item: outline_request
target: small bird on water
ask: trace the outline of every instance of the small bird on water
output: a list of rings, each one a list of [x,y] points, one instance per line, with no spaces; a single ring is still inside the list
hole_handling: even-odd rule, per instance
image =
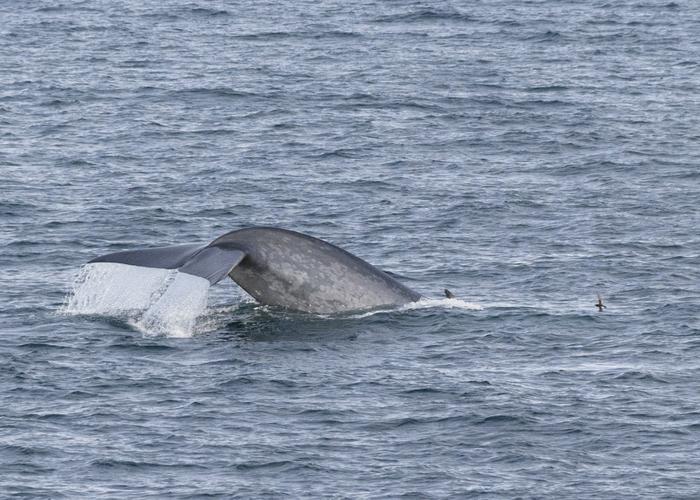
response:
[[[454,298],[454,294],[449,290],[448,289],[444,289],[444,293],[446,297],[446,298],[450,299]]]
[[[602,312],[604,308],[606,308],[607,307],[603,304],[601,296],[598,293],[598,302],[594,305],[598,308],[599,312]]]

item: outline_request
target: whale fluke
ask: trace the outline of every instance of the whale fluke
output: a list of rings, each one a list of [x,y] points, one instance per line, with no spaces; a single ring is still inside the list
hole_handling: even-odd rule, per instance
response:
[[[181,272],[207,279],[211,284],[215,284],[229,274],[233,268],[245,257],[245,253],[238,249],[221,246],[211,246],[196,244],[152,248],[119,252],[99,257],[90,261],[89,263],[98,263],[102,262],[117,263],[143,267],[166,269],[176,269]]]
[[[89,263],[107,262],[127,264],[136,266],[167,269],[175,269],[183,265],[195,254],[207,246],[200,244],[188,244],[186,245],[179,245],[122,251],[109,254],[92,259]]]

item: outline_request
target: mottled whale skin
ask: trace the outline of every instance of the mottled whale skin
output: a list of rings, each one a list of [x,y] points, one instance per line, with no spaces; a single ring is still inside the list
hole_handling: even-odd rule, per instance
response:
[[[418,300],[421,296],[400,283],[392,277],[359,258],[340,248],[319,239],[295,232],[276,228],[259,227],[243,229],[229,233],[215,240],[212,245],[230,245],[245,252],[247,256],[228,275],[248,293],[261,303],[316,313],[329,313],[377,308],[383,306],[399,305]]]
[[[187,245],[121,252],[97,258],[90,262],[116,262],[147,267],[175,269],[205,278],[214,284],[227,275],[260,303],[311,313],[328,314],[396,306],[419,300],[421,296],[386,273],[344,250],[325,241],[294,231],[271,227],[252,227],[229,232],[207,245]]]

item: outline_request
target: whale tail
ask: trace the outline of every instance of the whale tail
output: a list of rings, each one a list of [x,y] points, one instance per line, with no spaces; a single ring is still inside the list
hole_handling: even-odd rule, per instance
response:
[[[356,256],[325,241],[300,233],[279,228],[251,227],[229,232],[209,243],[181,245],[117,252],[95,258],[85,266],[66,309],[89,314],[108,313],[124,310],[174,311],[178,316],[183,308],[177,304],[191,303],[193,312],[202,305],[209,287],[229,276],[238,286],[261,304],[318,314],[335,313],[401,305],[419,300],[421,296],[391,276]]]
[[[118,252],[98,257],[88,263],[117,263],[143,267],[163,269],[173,269],[208,280],[211,285],[217,283],[231,272],[246,256],[245,252],[238,249],[220,245],[214,246],[208,245],[190,244],[143,249]]]

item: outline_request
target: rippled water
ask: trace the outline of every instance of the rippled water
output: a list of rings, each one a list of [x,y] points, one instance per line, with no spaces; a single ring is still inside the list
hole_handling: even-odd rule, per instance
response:
[[[700,4],[693,1],[493,1],[485,2],[168,2],[0,2],[0,335],[0,492],[31,497],[413,497],[692,498],[700,489],[700,319],[700,133]],[[230,281],[211,289],[206,310],[187,339],[168,326],[156,332],[120,314],[68,315],[61,310],[82,264],[98,255],[134,247],[209,241],[230,230],[252,225],[282,226],[328,240],[393,273],[430,299],[415,307],[342,317],[320,317],[259,307]],[[602,314],[593,305],[599,292],[608,304]],[[446,286],[461,302],[438,299]]]

